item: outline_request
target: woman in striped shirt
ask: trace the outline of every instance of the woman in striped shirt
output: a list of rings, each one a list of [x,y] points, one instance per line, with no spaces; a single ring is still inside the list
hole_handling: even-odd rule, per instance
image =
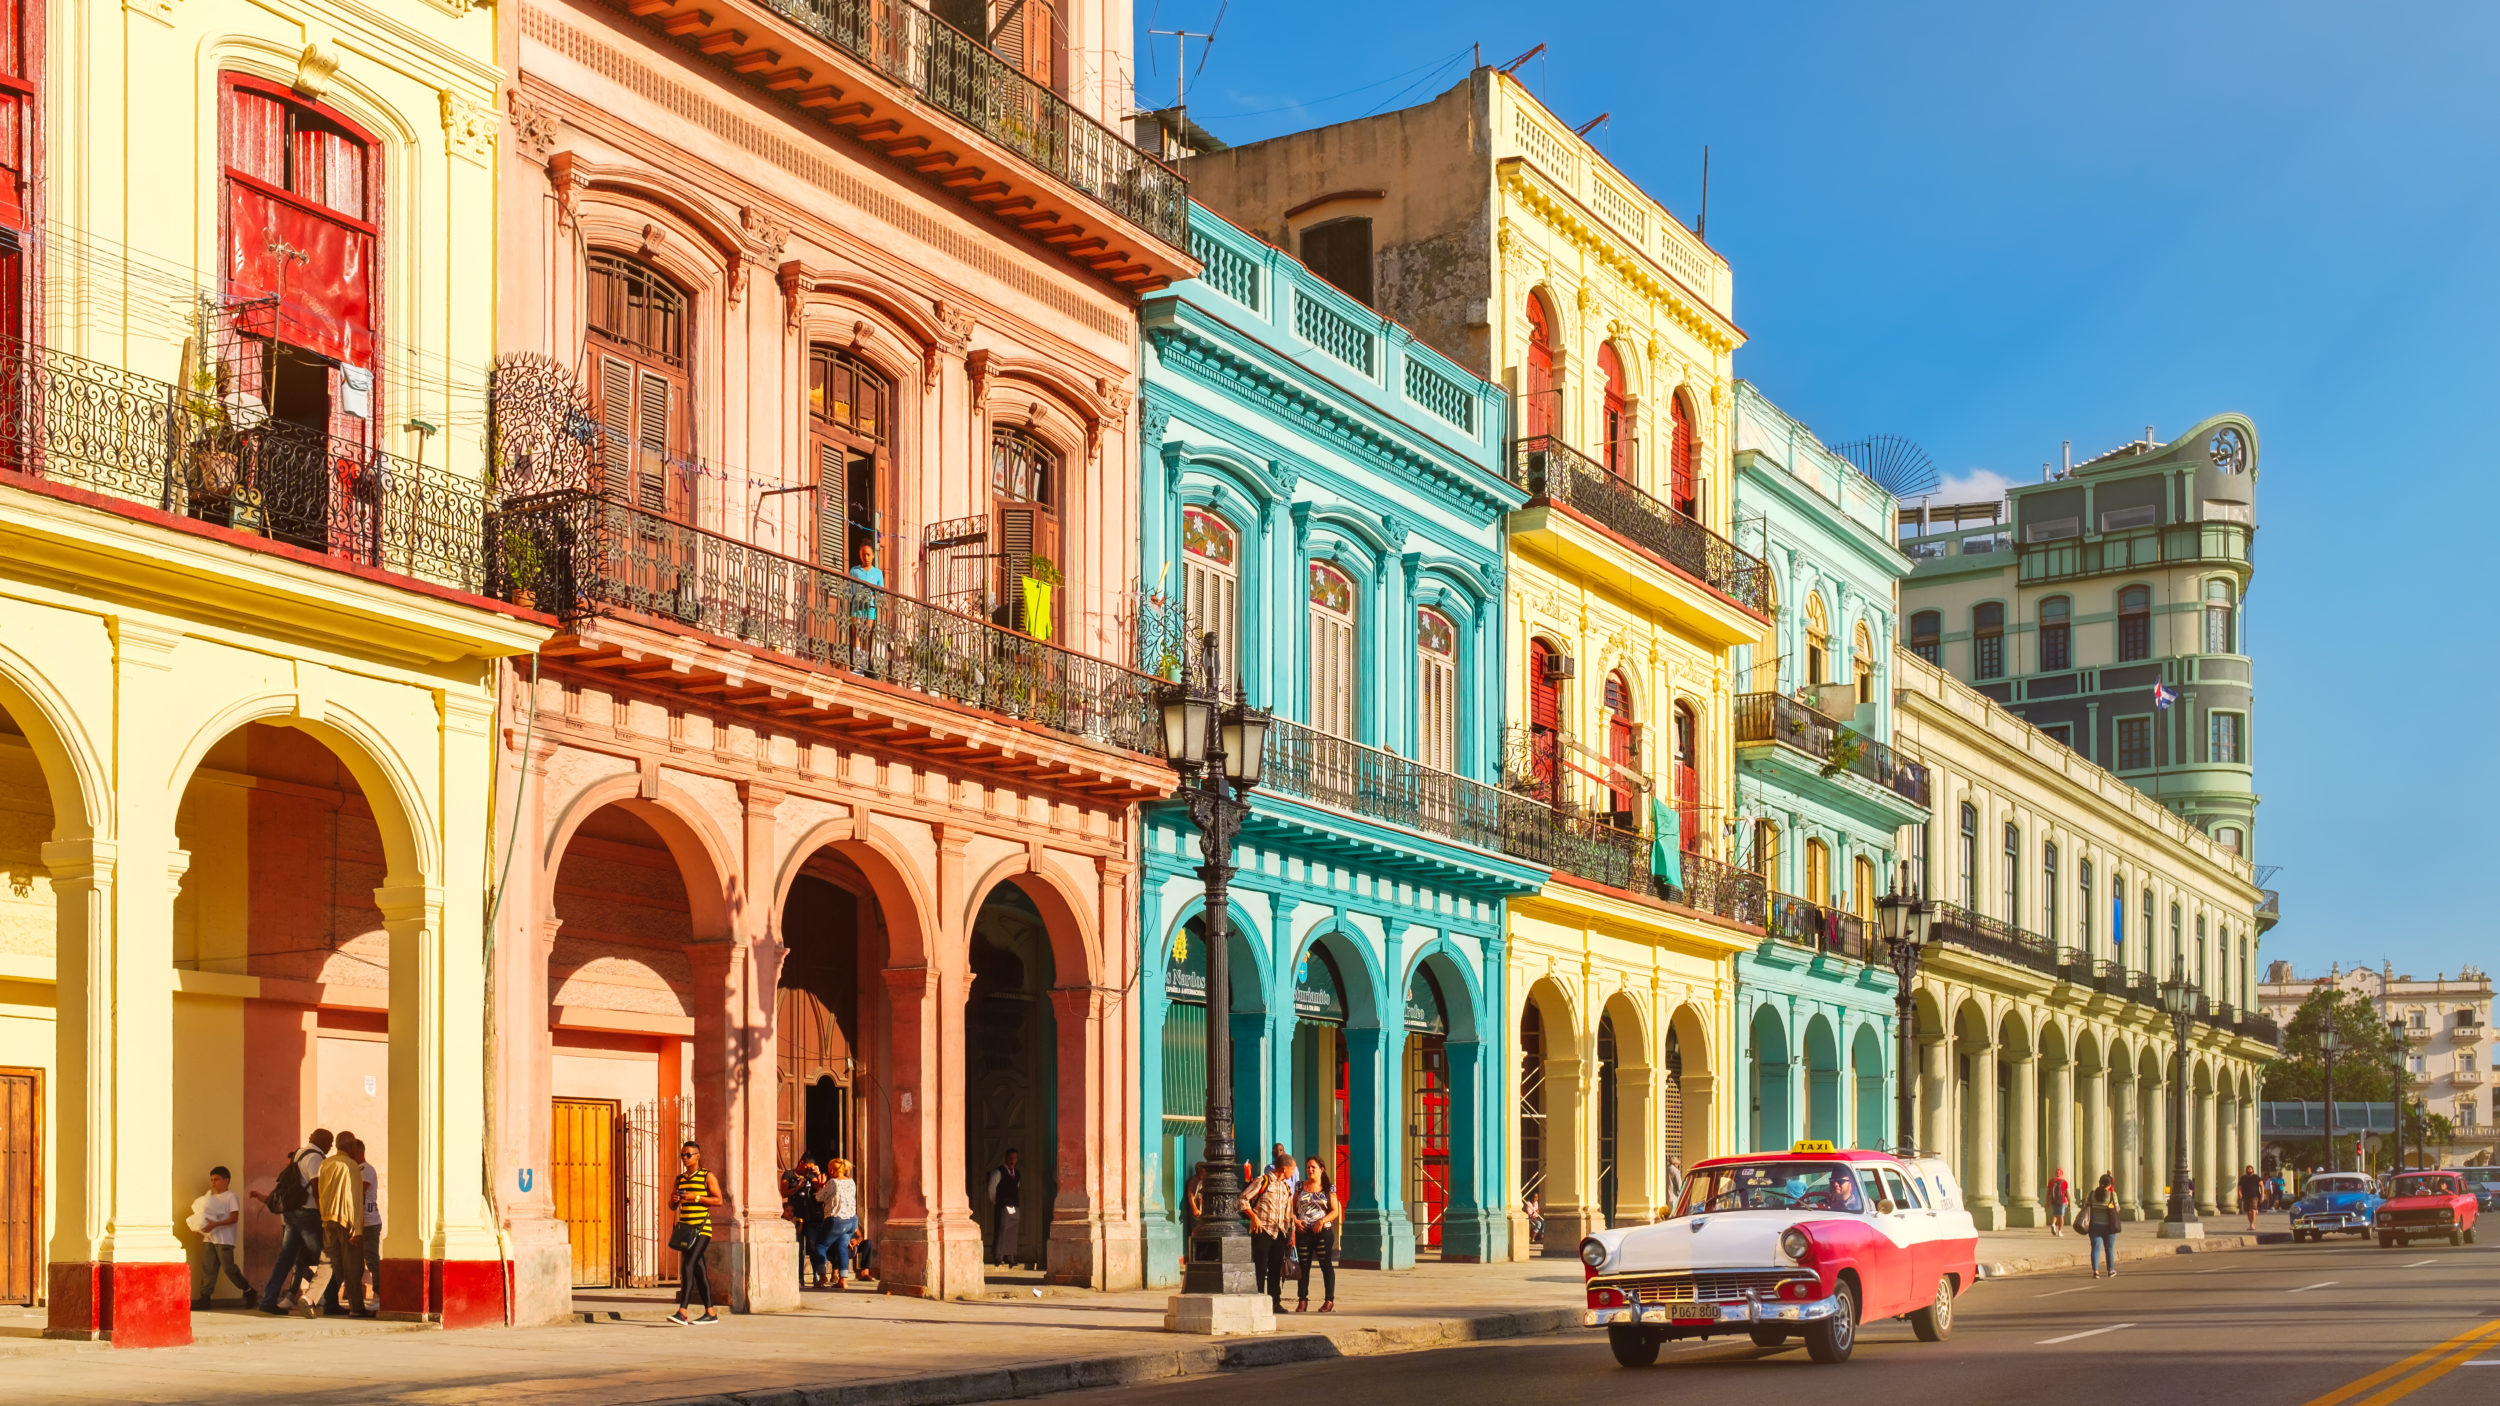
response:
[[[716,1180],[700,1163],[700,1147],[690,1140],[681,1146],[681,1168],[670,1202],[675,1209],[678,1232],[672,1235],[672,1243],[682,1245],[680,1279],[676,1310],[668,1320],[679,1325],[716,1323],[706,1257],[711,1238],[711,1210],[722,1201]],[[690,1300],[699,1296],[702,1316],[690,1319],[685,1312]]]

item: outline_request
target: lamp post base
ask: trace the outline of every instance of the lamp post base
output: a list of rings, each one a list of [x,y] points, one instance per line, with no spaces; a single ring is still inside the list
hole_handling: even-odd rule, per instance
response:
[[[2200,1220],[2166,1220],[2159,1226],[2158,1239],[2200,1240],[2205,1237],[2205,1230]]]
[[[1256,1335],[1274,1333],[1276,1325],[1272,1302],[1265,1294],[1180,1293],[1169,1297],[1163,1324],[1165,1331],[1212,1336]]]

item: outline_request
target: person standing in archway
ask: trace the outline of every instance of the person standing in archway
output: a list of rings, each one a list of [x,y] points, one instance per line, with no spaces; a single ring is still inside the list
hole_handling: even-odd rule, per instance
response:
[[[1014,1255],[1020,1252],[1020,1171],[1018,1150],[1010,1147],[1004,1154],[1002,1163],[991,1171],[987,1184],[987,1194],[993,1209],[993,1224],[989,1262],[1000,1264],[1011,1263]]]

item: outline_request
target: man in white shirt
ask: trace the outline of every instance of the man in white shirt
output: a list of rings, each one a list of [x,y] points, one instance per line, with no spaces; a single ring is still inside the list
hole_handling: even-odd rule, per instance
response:
[[[362,1219],[361,1236],[364,1268],[372,1281],[373,1298],[369,1301],[378,1304],[380,1284],[379,1275],[379,1246],[382,1221],[378,1206],[378,1172],[368,1156],[366,1144],[359,1138],[354,1141],[352,1152],[359,1165],[362,1197]]]
[[[231,1190],[229,1169],[219,1165],[209,1172],[209,1192],[201,1199],[197,1212],[201,1244],[194,1265],[191,1309],[201,1312],[209,1308],[221,1278],[229,1279],[241,1291],[245,1308],[256,1306],[258,1295],[239,1270],[235,1256],[240,1209],[239,1199]]]

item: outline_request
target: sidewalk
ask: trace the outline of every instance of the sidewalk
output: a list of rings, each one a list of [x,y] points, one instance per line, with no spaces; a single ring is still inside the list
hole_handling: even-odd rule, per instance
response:
[[[445,1333],[389,1323],[284,1320],[228,1309],[194,1319],[199,1341],[187,1348],[124,1352],[9,1335],[13,1324],[0,1324],[0,1364],[14,1402],[288,1402],[393,1401],[438,1406],[608,1406],[608,1402],[723,1405],[736,1399],[793,1406],[938,1406],[1209,1374],[1220,1370],[1420,1350],[1456,1342],[1551,1332],[1577,1322],[1582,1276],[1575,1261],[1552,1258],[1510,1265],[1426,1265],[1407,1273],[1340,1271],[1340,1312],[1285,1316],[1275,1337],[1213,1341],[1167,1335],[1159,1329],[1168,1290],[1105,1295],[1019,1284],[979,1301],[932,1302],[867,1293],[808,1293],[798,1313],[729,1318],[709,1329],[665,1324],[671,1301],[659,1290],[584,1293],[575,1300],[582,1321],[550,1327]],[[1982,1236],[1983,1274],[2039,1273],[2083,1266],[2083,1242],[2030,1229]],[[2130,1224],[2118,1243],[2127,1259],[2179,1252],[2179,1242],[2157,1241],[2154,1226]],[[2199,1249],[2239,1248],[2249,1237],[2213,1226]],[[302,1341],[309,1351],[272,1351]]]

